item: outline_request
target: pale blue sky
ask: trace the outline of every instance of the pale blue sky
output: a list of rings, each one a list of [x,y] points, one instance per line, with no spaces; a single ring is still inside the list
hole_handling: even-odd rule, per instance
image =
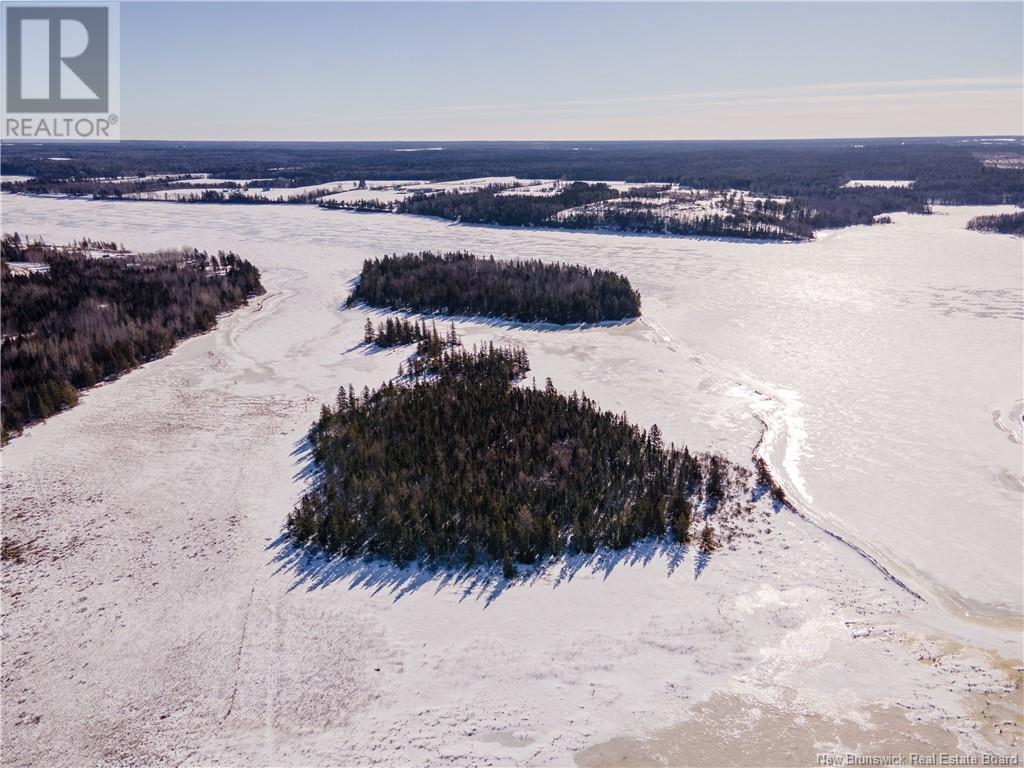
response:
[[[122,138],[333,140],[615,139],[781,138],[1022,133],[1023,3],[920,4],[862,3],[401,3],[121,3]]]

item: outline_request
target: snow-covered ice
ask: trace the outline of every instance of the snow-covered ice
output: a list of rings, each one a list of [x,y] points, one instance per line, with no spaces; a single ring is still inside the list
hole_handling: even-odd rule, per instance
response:
[[[86,236],[140,251],[184,245],[235,251],[261,267],[267,294],[164,358],[85,394],[79,406],[29,430],[3,449],[3,536],[22,548],[22,562],[3,562],[3,753],[7,765],[156,764],[613,764],[667,744],[693,744],[691,758],[701,760],[697,725],[710,728],[721,750],[729,733],[787,722],[801,748],[869,748],[891,729],[927,745],[942,737],[961,750],[1020,751],[1021,478],[1020,473],[1021,264],[1019,240],[964,230],[969,217],[1002,209],[940,208],[934,216],[893,215],[893,225],[826,232],[809,244],[756,243],[463,226],[421,217],[365,216],[307,206],[175,206],[3,195],[3,229],[59,243]],[[512,341],[526,346],[535,375],[662,429],[666,438],[747,463],[767,424],[762,450],[807,518],[758,506],[750,516],[752,533],[704,562],[653,547],[562,562],[508,588],[490,572],[453,576],[373,563],[299,559],[280,538],[283,520],[303,487],[302,436],[324,402],[343,384],[373,386],[394,375],[407,349],[368,354],[358,346],[367,312],[340,307],[364,257],[427,248],[580,262],[624,272],[643,295],[644,318],[626,325],[554,331],[461,318],[458,325],[467,342]],[[919,601],[882,574],[868,556],[925,598]]]

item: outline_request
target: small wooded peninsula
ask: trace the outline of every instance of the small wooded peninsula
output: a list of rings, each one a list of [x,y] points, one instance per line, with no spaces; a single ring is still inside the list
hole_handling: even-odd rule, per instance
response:
[[[623,416],[603,410],[585,395],[560,393],[551,385],[516,385],[529,369],[528,357],[522,348],[487,346],[466,350],[451,331],[421,341],[403,376],[374,390],[339,389],[334,405],[325,405],[307,435],[319,477],[288,517],[288,530],[298,544],[344,555],[368,554],[390,558],[400,565],[418,557],[426,561],[472,565],[480,561],[500,561],[508,578],[515,574],[515,565],[566,552],[592,552],[598,547],[623,548],[648,536],[686,542],[696,530],[704,550],[715,548],[714,529],[697,525],[704,512],[717,506],[737,483],[735,468],[717,455],[697,455],[664,443],[658,426],[642,429]]]
[[[640,296],[625,277],[610,271],[577,265],[551,264],[536,260],[496,260],[492,257],[482,258],[466,252],[436,253],[425,251],[366,260],[347,302],[349,307],[360,301],[372,306],[418,312],[479,315],[529,323],[542,322],[557,324],[587,323],[626,320],[640,315]]]
[[[232,252],[212,254],[188,248],[149,254],[134,254],[115,244],[84,239],[66,246],[23,242],[17,233],[2,239],[2,424],[4,440],[33,421],[44,419],[77,403],[79,390],[121,374],[149,360],[168,354],[178,340],[212,329],[220,313],[233,310],[264,291],[257,268]]]
[[[1024,209],[1013,213],[977,216],[971,219],[967,224],[967,229],[978,231],[1024,236]]]

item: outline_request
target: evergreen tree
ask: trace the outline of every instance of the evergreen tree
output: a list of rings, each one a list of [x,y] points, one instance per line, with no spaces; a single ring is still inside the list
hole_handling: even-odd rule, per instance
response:
[[[703,528],[701,536],[701,551],[706,554],[714,551],[718,547],[714,534],[714,528],[709,524]]]

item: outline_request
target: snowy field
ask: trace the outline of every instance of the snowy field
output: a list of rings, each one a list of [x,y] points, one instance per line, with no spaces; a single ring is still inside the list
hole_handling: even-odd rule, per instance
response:
[[[468,765],[814,764],[818,752],[985,751],[1020,754],[1022,717],[1021,254],[1019,239],[964,230],[967,219],[1004,208],[939,208],[934,216],[893,215],[893,225],[826,232],[810,243],[778,244],[463,226],[421,217],[365,216],[307,206],[183,206],[4,196],[3,229],[58,242],[89,236],[140,251],[185,245],[235,251],[260,267],[267,294],[168,356],[86,394],[79,406],[29,430],[3,449],[3,535],[23,552],[3,565],[3,755],[8,765]],[[525,345],[538,381],[549,375],[562,391],[580,390],[642,425],[657,422],[668,439],[747,463],[758,444],[805,517],[758,505],[743,537],[708,560],[644,545],[628,553],[559,562],[510,587],[488,572],[448,575],[373,563],[301,559],[280,538],[283,520],[304,486],[303,434],[339,384],[375,385],[394,375],[408,349],[367,353],[359,344],[367,312],[340,308],[363,258],[426,248],[587,263],[625,273],[643,296],[644,318],[626,325],[555,331],[468,319],[456,323],[467,343],[491,340]]]

